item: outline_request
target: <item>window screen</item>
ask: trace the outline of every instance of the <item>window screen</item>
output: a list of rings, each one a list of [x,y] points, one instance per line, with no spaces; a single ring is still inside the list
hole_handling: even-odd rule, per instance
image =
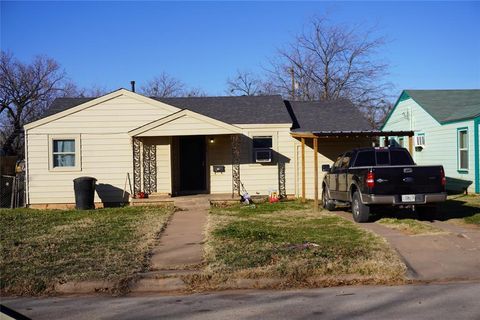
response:
[[[270,136],[254,136],[253,139],[253,148],[256,149],[263,148],[261,149],[272,148],[272,137]]]

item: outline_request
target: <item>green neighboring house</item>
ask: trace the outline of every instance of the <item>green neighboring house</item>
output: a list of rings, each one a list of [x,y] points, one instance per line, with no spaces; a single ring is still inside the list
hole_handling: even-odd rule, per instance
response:
[[[444,166],[447,178],[447,189],[454,191],[462,191],[466,190],[471,193],[480,193],[480,110],[480,88],[470,90],[404,90],[400,96],[391,112],[388,116],[382,128],[383,131],[407,130],[414,131],[412,151],[415,162],[420,165],[435,164],[440,164]],[[390,137],[390,143],[408,147],[408,139],[401,137]]]

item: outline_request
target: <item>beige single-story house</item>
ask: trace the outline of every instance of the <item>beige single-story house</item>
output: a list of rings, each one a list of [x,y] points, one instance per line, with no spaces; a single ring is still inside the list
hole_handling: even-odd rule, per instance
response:
[[[41,119],[25,125],[27,205],[31,207],[59,207],[76,203],[72,180],[83,175],[97,178],[95,201],[98,205],[128,202],[140,192],[173,196],[198,193],[240,195],[245,188],[251,195],[268,195],[273,189],[283,196],[314,198],[315,193],[313,139],[305,139],[302,135],[318,137],[318,165],[331,164],[340,153],[352,148],[371,145],[372,137],[380,133],[371,130],[363,115],[347,100],[324,102],[305,102],[287,101],[278,96],[204,97],[166,98],[147,97],[123,88],[100,97],[92,98],[57,98]],[[322,181],[323,173],[317,169],[317,184]]]

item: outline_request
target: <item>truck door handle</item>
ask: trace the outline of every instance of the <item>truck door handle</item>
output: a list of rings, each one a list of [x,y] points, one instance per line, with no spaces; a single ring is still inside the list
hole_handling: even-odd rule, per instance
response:
[[[388,182],[390,180],[380,178],[376,180],[378,183]]]
[[[411,183],[415,181],[414,180],[412,177],[407,177],[402,179],[404,180],[403,181],[407,183]]]

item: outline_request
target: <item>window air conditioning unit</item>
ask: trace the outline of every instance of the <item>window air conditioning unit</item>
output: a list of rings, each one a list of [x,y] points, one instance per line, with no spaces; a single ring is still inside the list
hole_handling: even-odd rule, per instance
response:
[[[272,161],[272,150],[270,149],[256,149],[254,155],[255,153],[255,162],[260,163],[271,163]]]
[[[425,135],[418,135],[416,136],[415,137],[415,147],[418,148],[416,147],[420,148],[424,148],[425,146]]]

